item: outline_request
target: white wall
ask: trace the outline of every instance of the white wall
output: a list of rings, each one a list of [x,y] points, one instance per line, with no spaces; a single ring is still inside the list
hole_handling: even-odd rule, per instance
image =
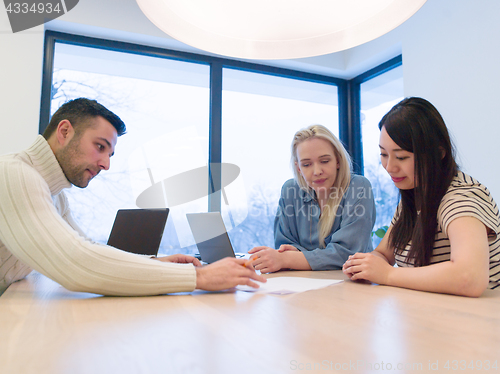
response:
[[[12,34],[6,13],[1,8],[0,13],[0,128],[0,154],[14,151],[24,148],[30,144],[38,131],[42,66],[43,50],[43,26],[22,33]]]
[[[498,201],[500,201],[500,184],[498,160],[500,160],[500,128],[497,124],[499,115],[500,87],[500,50],[498,46],[500,39],[500,0],[427,0],[426,4],[411,18],[398,28],[376,40],[345,52],[347,69],[357,66],[367,59],[377,59],[377,54],[399,42],[402,43],[405,96],[419,96],[425,98],[434,104],[443,116],[454,139],[462,169],[479,180],[489,188]]]
[[[320,72],[339,72],[348,77],[356,75],[363,69],[373,66],[403,50],[405,96],[421,96],[433,102],[443,115],[455,138],[464,170],[477,178],[491,189],[500,201],[500,178],[496,178],[496,163],[499,158],[500,127],[496,126],[497,112],[497,89],[500,85],[500,52],[496,44],[500,38],[500,26],[497,21],[500,14],[500,0],[428,0],[415,16],[396,29],[378,39],[347,51],[332,55],[294,61],[288,63],[309,71],[313,65],[318,64]],[[3,122],[0,126],[0,154],[19,150],[27,146],[38,133],[38,124],[43,47],[43,27],[15,34],[11,33],[6,14],[2,9],[0,13],[0,47],[2,51],[0,62],[0,115]],[[45,26],[51,29],[78,32],[92,36],[109,36],[114,39],[174,47],[185,50],[193,50],[167,37],[146,19],[133,0],[81,0],[74,10]]]
[[[500,92],[500,51],[499,47],[500,35],[500,0],[429,0],[422,10],[409,20],[408,27],[413,31],[406,34],[403,43],[403,60],[405,96],[421,96],[432,102],[442,114],[455,139],[463,170],[488,186],[496,200],[500,202],[500,180],[499,176],[500,144],[499,110]]]

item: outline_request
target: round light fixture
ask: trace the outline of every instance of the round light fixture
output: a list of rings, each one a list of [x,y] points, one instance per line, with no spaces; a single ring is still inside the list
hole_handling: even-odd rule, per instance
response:
[[[427,0],[254,0],[250,1],[232,0],[136,0],[143,13],[158,27],[172,37],[184,43],[202,50],[221,55],[247,59],[286,59],[307,57],[327,54],[351,48],[374,39],[397,27],[413,15]]]

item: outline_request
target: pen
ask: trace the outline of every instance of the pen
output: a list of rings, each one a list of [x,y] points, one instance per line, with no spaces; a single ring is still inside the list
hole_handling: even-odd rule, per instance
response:
[[[241,266],[247,267],[250,263],[259,258],[260,257],[255,257],[253,258],[248,260]]]

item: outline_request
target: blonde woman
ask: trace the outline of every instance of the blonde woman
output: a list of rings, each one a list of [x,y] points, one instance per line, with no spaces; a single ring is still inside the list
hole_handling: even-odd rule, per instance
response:
[[[313,125],[297,132],[294,136],[291,148],[291,162],[294,173],[294,179],[289,180],[283,185],[274,227],[275,243],[277,250],[263,246],[253,248],[249,252],[255,268],[263,273],[275,272],[281,269],[312,270],[340,270],[349,256],[357,252],[369,252],[373,250],[371,242],[371,233],[375,220],[375,206],[370,183],[365,177],[352,174],[350,157],[341,143],[325,126]]]

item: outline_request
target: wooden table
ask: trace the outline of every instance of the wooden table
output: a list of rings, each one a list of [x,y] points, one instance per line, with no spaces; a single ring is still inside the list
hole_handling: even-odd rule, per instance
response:
[[[428,293],[347,281],[322,289],[284,296],[253,294],[240,291],[209,293],[198,291],[186,294],[151,297],[104,297],[96,295],[70,292],[43,276],[34,273],[25,280],[11,285],[0,299],[0,374],[37,373],[41,374],[152,373],[291,373],[298,372],[379,373],[383,372],[402,373],[491,373],[500,372],[500,291],[487,291],[478,299]],[[282,272],[271,276],[291,276],[317,278],[345,279],[341,271],[319,272]]]

